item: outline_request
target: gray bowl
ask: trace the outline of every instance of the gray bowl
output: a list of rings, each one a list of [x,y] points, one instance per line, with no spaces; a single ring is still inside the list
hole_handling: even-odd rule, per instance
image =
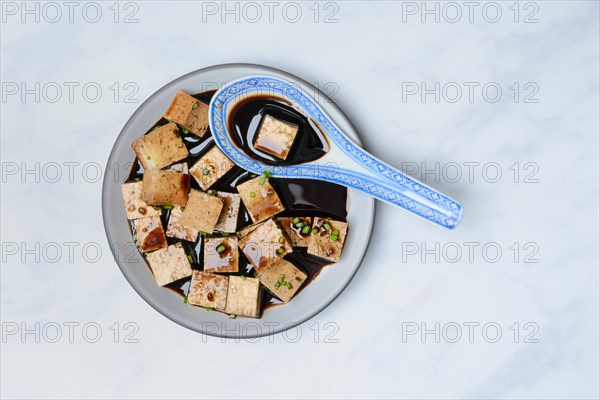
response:
[[[313,317],[334,301],[350,282],[358,269],[366,251],[370,239],[374,217],[374,200],[365,194],[348,189],[348,211],[349,231],[342,256],[339,262],[325,268],[318,277],[297,295],[290,303],[268,308],[260,319],[239,317],[231,320],[228,315],[183,303],[182,297],[168,289],[158,286],[145,262],[133,243],[121,196],[120,185],[126,178],[135,155],[130,145],[132,141],[145,133],[164,113],[175,94],[180,89],[192,93],[215,89],[234,79],[253,74],[269,74],[292,82],[314,98],[324,110],[353,141],[360,145],[360,139],[346,116],[327,96],[308,83],[295,76],[273,68],[250,64],[224,64],[201,69],[187,74],[165,85],[146,100],[129,119],[118,136],[108,159],[102,194],[102,208],[105,231],[115,259],[124,276],[141,297],[156,310],[178,324],[201,333],[218,337],[237,338],[253,338],[278,333],[296,326]]]

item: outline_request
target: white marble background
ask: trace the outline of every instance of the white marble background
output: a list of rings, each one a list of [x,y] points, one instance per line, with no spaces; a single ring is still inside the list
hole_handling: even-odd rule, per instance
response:
[[[294,24],[294,7],[277,2],[270,22],[266,3],[256,2],[263,16],[254,24],[255,11],[243,3],[142,1],[114,4],[98,1],[102,14],[98,23],[87,22],[95,17],[93,4],[76,2],[71,23],[67,6],[60,2],[61,17],[46,3],[2,2],[1,49],[2,266],[1,273],[1,397],[6,398],[489,398],[599,398],[598,155],[599,157],[599,9],[596,1],[476,2],[470,23],[468,6],[458,2],[462,17],[453,24],[457,7],[428,1],[427,8],[439,7],[439,17],[422,13],[423,3],[340,1],[326,3],[297,2],[303,16]],[[112,259],[105,237],[100,208],[101,181],[94,182],[94,162],[104,166],[113,142],[124,123],[144,99],[170,80],[200,67],[229,62],[252,62],[284,69],[327,88],[354,122],[370,152],[408,172],[440,164],[440,174],[427,174],[427,182],[461,201],[466,209],[462,227],[447,232],[390,206],[378,204],[372,241],[358,275],[333,305],[301,327],[298,341],[293,333],[252,341],[225,341],[205,337],[174,324],[150,308],[126,282]],[[434,95],[401,97],[412,82],[443,86],[454,81],[463,88],[463,97],[453,104],[452,86],[436,103]],[[102,87],[102,95],[95,104],[82,96],[81,88],[90,81]],[[503,89],[495,104],[482,97],[481,87],[490,82]],[[138,86],[133,103],[124,102],[127,81]],[[81,333],[86,322],[101,327],[103,336],[93,344],[94,329]],[[21,99],[21,83],[34,90],[40,82],[39,102],[31,92]],[[479,84],[470,103],[465,81]],[[71,183],[65,161],[78,163]],[[53,81],[62,86],[63,94],[54,102]],[[65,82],[78,82],[70,102]],[[79,242],[70,260],[65,242]],[[62,176],[55,184],[53,163],[59,163]],[[461,167],[462,177],[453,182],[455,162]],[[40,171],[21,176],[22,169],[33,169],[38,162]],[[95,260],[94,242],[102,248],[102,255]],[[123,23],[124,17],[132,12],[136,23]],[[68,323],[78,323],[70,341]],[[223,13],[223,7],[240,10],[237,15]],[[82,245],[89,244],[88,261],[82,254]],[[119,100],[109,87],[119,83]],[[503,15],[493,24],[497,4]],[[125,334],[138,327],[129,344]],[[56,324],[62,327],[62,335],[55,340]],[[52,243],[57,243],[63,252],[58,257]],[[470,340],[468,323],[476,324]],[[327,14],[338,22],[323,23]],[[463,335],[454,341],[458,324]],[[83,179],[82,165],[91,165]],[[498,326],[502,335],[492,344]],[[503,252],[494,263],[496,247]],[[28,253],[39,242],[40,252]],[[503,174],[495,184],[496,168]],[[470,180],[468,165],[475,166]]]

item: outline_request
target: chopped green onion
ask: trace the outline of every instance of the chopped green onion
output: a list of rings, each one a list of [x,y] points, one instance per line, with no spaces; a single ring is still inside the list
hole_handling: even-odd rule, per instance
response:
[[[137,240],[137,233],[133,235],[133,239],[134,241]]]
[[[151,156],[149,155],[145,158],[147,158],[147,160],[151,160]]]
[[[338,236],[336,235],[331,235],[330,238],[330,240],[335,241],[339,240],[338,239]]]
[[[227,232],[223,232],[220,234],[224,237],[230,236],[229,235],[229,233]]]
[[[153,131],[161,128],[163,126],[160,125],[158,125],[154,127],[153,130]]]
[[[184,296],[183,302],[186,303],[188,303],[188,296],[186,296],[188,295]]]
[[[324,223],[323,227],[324,226],[327,231],[328,229],[328,231],[332,229],[330,225],[328,223]]]
[[[181,208],[180,206],[180,210],[183,212],[185,209],[186,208],[182,206]]]
[[[282,286],[286,287],[291,290],[293,288],[290,282],[285,281],[284,278],[285,278],[284,275],[280,275],[278,278],[278,279],[274,285],[274,288],[277,289]]]
[[[236,319],[237,315],[233,314],[230,314],[229,317],[231,319]]]
[[[207,175],[210,174],[210,170],[208,168],[204,168],[206,169],[203,169],[202,173],[203,175]]]
[[[219,245],[216,249],[217,252],[220,253],[224,251],[225,250],[225,246],[223,245]]]
[[[279,243],[282,244],[285,242],[285,239],[282,237],[279,238]]]
[[[299,222],[294,225],[299,228],[300,228],[304,226],[306,224],[303,222]]]
[[[189,262],[193,264],[194,261],[193,260],[192,256],[188,254],[187,257],[189,261]]]
[[[198,101],[197,103],[196,101],[192,107],[193,110],[196,109],[199,105]]]
[[[256,195],[255,192],[250,192],[249,195],[251,198],[255,198]]]
[[[164,205],[163,208],[167,210],[169,210],[173,209],[173,206],[171,205]]]
[[[213,310],[211,307],[203,307],[206,311],[210,311],[209,312]]]
[[[261,178],[260,178],[258,183],[260,184],[258,185],[263,185],[265,183],[266,179],[266,177],[265,176],[261,176]]]
[[[210,191],[209,189],[207,193],[210,195],[216,195],[216,191],[211,189]]]
[[[207,234],[207,232],[201,231],[198,232],[203,236],[206,236]]]
[[[339,231],[337,230],[333,230],[332,233],[332,235],[338,236],[339,235]]]
[[[293,223],[296,224],[299,222],[299,218],[297,217],[296,216],[293,220]]]
[[[133,179],[137,182],[141,180],[139,179],[141,178],[137,177]]]
[[[285,250],[281,247],[277,249],[277,252],[280,254],[282,254],[284,251]]]
[[[313,228],[311,232],[312,235],[313,233],[313,235],[317,233],[318,231],[318,229],[317,228]]]
[[[310,227],[308,226],[304,226],[302,229],[302,234],[308,234],[310,229]]]
[[[246,276],[242,275],[241,274],[240,279],[245,281],[247,279]]]
[[[272,178],[273,176],[269,171],[265,170],[264,172],[263,170],[263,175],[268,178]]]
[[[189,132],[189,130],[185,128],[181,128],[181,132],[184,134],[188,134]]]

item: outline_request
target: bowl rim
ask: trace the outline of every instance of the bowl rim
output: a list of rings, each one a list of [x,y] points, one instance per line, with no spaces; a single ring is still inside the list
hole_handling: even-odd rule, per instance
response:
[[[368,227],[369,231],[356,267],[339,291],[328,301],[321,306],[317,311],[295,321],[276,328],[266,333],[261,332],[253,335],[241,336],[231,336],[210,331],[206,331],[198,328],[165,312],[150,299],[141,292],[124,271],[115,253],[111,251],[112,256],[120,271],[129,284],[142,299],[147,304],[166,318],[177,324],[190,330],[208,336],[229,339],[252,339],[274,335],[293,328],[302,324],[316,316],[332,304],[346,289],[361,267],[371,241],[377,206],[377,202],[373,201],[372,213],[370,217],[373,223]],[[164,90],[199,73],[212,71],[230,67],[256,68],[287,76],[314,89],[322,99],[332,99],[321,90],[305,80],[289,72],[272,67],[253,63],[224,63],[213,65],[195,70],[185,74],[167,83],[155,91],[144,101],[139,105],[123,126],[114,142],[105,165],[105,172],[110,166],[110,162],[124,137],[125,133],[133,122],[147,105]],[[108,223],[104,211],[107,206],[105,195],[109,182],[109,175],[105,174],[103,181],[101,195],[101,207],[104,229],[107,241],[111,243]],[[329,102],[346,120],[350,126],[355,127],[344,112],[334,101]],[[353,140],[357,141],[357,144],[364,148],[358,132],[354,129],[357,135]]]

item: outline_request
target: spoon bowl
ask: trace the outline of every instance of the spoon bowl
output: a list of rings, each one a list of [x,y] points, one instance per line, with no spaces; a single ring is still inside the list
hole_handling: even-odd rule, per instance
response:
[[[373,156],[355,144],[322,109],[312,97],[301,89],[299,85],[271,76],[249,76],[228,82],[215,93],[209,105],[209,124],[216,144],[235,164],[256,174],[260,174],[267,171],[275,177],[290,178],[313,179],[331,182],[364,192],[378,199],[397,206],[440,226],[450,229],[456,228],[461,220],[463,211],[462,206],[452,199],[414,179]],[[240,103],[254,97],[271,97],[283,100],[317,124],[330,146],[326,154],[316,160],[294,165],[269,165],[251,157],[237,146],[229,129],[229,120],[231,113]]]

